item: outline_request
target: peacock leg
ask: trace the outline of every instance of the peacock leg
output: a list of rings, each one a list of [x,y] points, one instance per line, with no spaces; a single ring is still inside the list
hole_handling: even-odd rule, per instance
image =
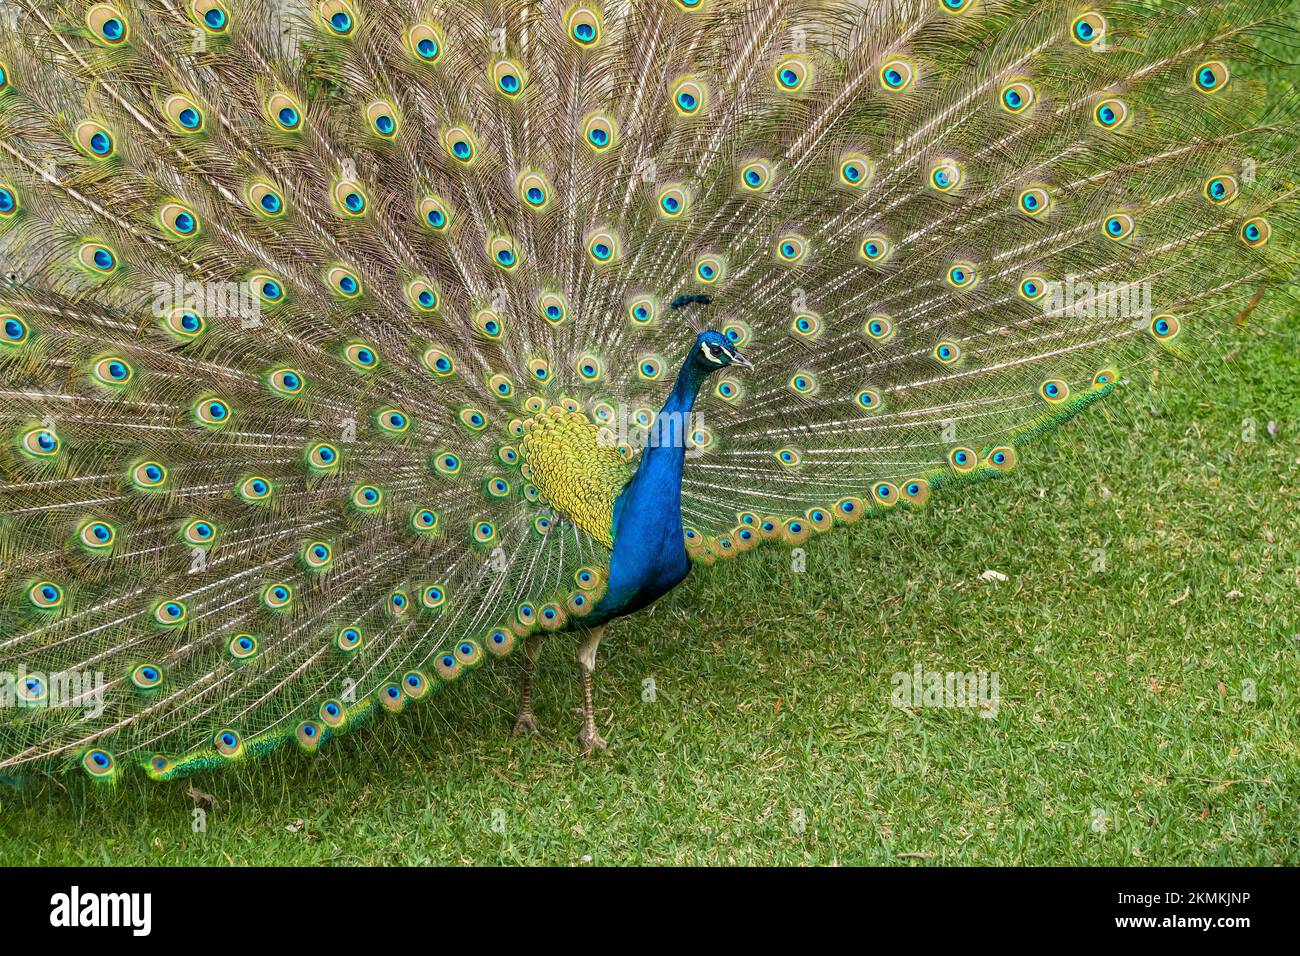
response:
[[[577,656],[581,671],[582,693],[582,725],[579,735],[583,755],[590,755],[594,749],[607,749],[607,742],[596,733],[592,688],[593,682],[593,674],[596,668],[597,649],[603,635],[604,625],[588,630],[585,639],[579,647]]]
[[[526,639],[522,674],[520,703],[512,733],[516,735],[526,733],[540,736],[540,730],[532,710],[532,684],[533,670],[541,650],[542,638],[536,634]]]

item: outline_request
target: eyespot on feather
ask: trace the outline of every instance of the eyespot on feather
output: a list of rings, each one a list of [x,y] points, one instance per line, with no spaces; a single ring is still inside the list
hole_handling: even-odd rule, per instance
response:
[[[192,209],[177,201],[169,201],[160,208],[158,215],[159,224],[173,237],[179,239],[188,239],[198,236],[201,231],[201,226],[198,216]]]
[[[520,63],[508,57],[502,57],[491,64],[489,68],[489,77],[496,91],[508,100],[515,100],[523,93],[527,85],[528,79],[526,71]]]
[[[794,93],[803,91],[812,86],[813,68],[807,57],[795,54],[780,57],[772,73],[774,85],[777,90],[786,93]]]
[[[351,37],[359,24],[355,7],[345,0],[326,0],[317,4],[317,10],[321,23],[329,35],[340,37]]]
[[[288,209],[283,195],[276,187],[269,183],[261,180],[255,180],[248,186],[245,196],[249,206],[260,216],[271,219],[283,216]]]
[[[191,15],[197,24],[208,33],[218,35],[226,33],[229,29],[231,20],[228,9],[222,0],[191,0],[189,7]]]
[[[294,133],[299,132],[303,129],[304,117],[302,106],[293,95],[285,91],[278,91],[271,94],[265,101],[264,109],[273,126],[282,131]]]
[[[1088,11],[1076,17],[1071,24],[1071,37],[1074,42],[1085,47],[1102,47],[1107,29],[1107,22],[1102,14],[1096,11]]]
[[[953,471],[960,475],[966,474],[974,470],[978,464],[978,459],[976,455],[971,449],[964,447],[955,447],[948,453],[948,462]]]
[[[431,66],[437,63],[443,55],[444,42],[441,30],[437,25],[430,23],[419,23],[407,30],[403,37],[404,46],[416,61],[425,66]]]
[[[912,507],[919,508],[928,503],[931,491],[929,482],[922,478],[914,478],[902,483],[900,490],[903,502]]]
[[[879,233],[873,233],[863,238],[858,247],[857,253],[860,259],[872,264],[878,264],[884,262],[889,256],[892,250],[892,244],[887,237]]]
[[[164,102],[163,113],[176,130],[187,135],[202,132],[205,125],[205,114],[195,99],[185,94],[173,94]]]
[[[1036,100],[1036,92],[1032,84],[1025,80],[1015,80],[1005,85],[1000,89],[998,97],[999,106],[1006,112],[1016,115],[1020,115],[1030,111]]]
[[[107,47],[116,47],[129,40],[130,22],[116,6],[105,3],[95,3],[87,11],[85,17],[85,25],[97,44]]]
[[[600,44],[603,34],[603,22],[599,11],[594,6],[580,5],[570,9],[566,15],[565,20],[568,39],[582,48],[591,48]]]
[[[1255,248],[1265,245],[1271,237],[1271,226],[1267,219],[1261,216],[1257,216],[1245,221],[1240,228],[1239,235],[1241,241],[1250,247]]]
[[[706,110],[708,103],[708,90],[706,84],[695,76],[687,76],[677,79],[671,86],[670,98],[674,109],[679,117],[694,117],[700,115]]]
[[[902,57],[895,57],[887,60],[881,65],[878,73],[881,88],[889,92],[900,92],[910,88],[915,80],[915,69],[910,61]]]
[[[395,105],[386,99],[381,98],[370,101],[364,108],[364,114],[367,125],[373,134],[381,140],[391,140],[397,136],[401,123],[401,117]]]
[[[1102,100],[1095,107],[1093,113],[1094,123],[1101,128],[1108,130],[1116,130],[1124,126],[1129,118],[1129,108],[1122,99],[1111,97]]]
[[[595,152],[602,153],[618,144],[618,129],[612,118],[604,113],[597,112],[586,115],[580,126],[580,135],[583,142]]]
[[[478,152],[478,146],[476,137],[467,127],[457,124],[444,129],[441,139],[446,155],[455,162],[465,165],[471,165],[476,160]]]
[[[1228,86],[1230,78],[1230,73],[1226,64],[1218,60],[1212,60],[1200,64],[1193,72],[1192,85],[1201,93],[1207,95],[1218,94]]]

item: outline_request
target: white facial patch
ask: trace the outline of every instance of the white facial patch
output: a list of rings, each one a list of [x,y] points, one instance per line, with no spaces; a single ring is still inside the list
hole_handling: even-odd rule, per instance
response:
[[[700,350],[703,356],[709,361],[717,365],[722,365],[726,364],[723,359],[723,350],[719,347],[716,353],[713,351],[715,347],[706,342],[700,343]]]

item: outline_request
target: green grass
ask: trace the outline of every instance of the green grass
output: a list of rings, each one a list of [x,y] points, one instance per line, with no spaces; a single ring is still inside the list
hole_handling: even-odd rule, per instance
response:
[[[603,648],[597,705],[610,752],[583,760],[574,741],[578,692],[570,638],[555,639],[538,671],[543,740],[509,738],[518,662],[486,668],[410,714],[334,741],[316,758],[283,751],[252,767],[164,786],[135,780],[106,792],[75,776],[0,791],[0,862],[38,864],[758,863],[1300,864],[1295,808],[1300,794],[1300,441],[1300,319],[1244,332],[1234,363],[1166,372],[1157,409],[1130,387],[1026,455],[1015,475],[941,498],[924,513],[898,514],[820,539],[808,547],[806,573],[793,572],[790,552],[771,548],[698,574],[649,612],[611,627]],[[919,662],[928,671],[997,671],[1002,701],[993,719],[968,710],[892,707],[891,676]],[[196,804],[207,809],[207,833],[191,829]],[[980,580],[986,568],[1008,575],[1004,583]],[[1282,312],[1284,303],[1266,301],[1256,315]],[[1094,571],[1095,549],[1105,549],[1105,571]],[[1254,441],[1243,440],[1245,419],[1256,421]],[[647,678],[657,687],[653,703],[642,700]]]

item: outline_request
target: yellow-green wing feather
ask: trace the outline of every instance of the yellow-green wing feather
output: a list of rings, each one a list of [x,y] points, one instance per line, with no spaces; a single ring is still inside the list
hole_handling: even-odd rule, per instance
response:
[[[543,500],[570,520],[587,535],[609,548],[613,547],[612,523],[614,503],[631,474],[626,455],[581,412],[570,412],[555,407],[525,423],[526,434],[521,445],[523,473],[537,485]]]

